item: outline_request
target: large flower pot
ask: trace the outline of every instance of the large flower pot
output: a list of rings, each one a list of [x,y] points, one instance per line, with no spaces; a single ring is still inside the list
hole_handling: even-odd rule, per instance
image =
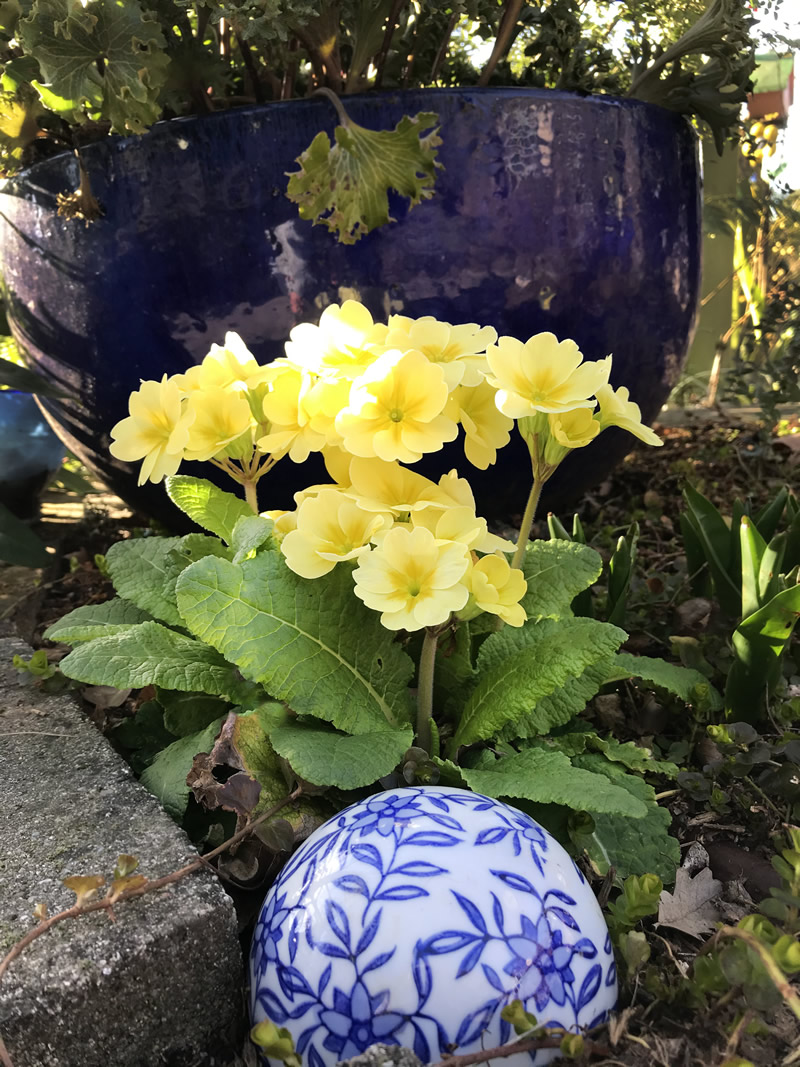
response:
[[[229,330],[238,331],[259,360],[277,357],[293,324],[316,320],[326,304],[357,295],[379,319],[396,310],[413,317],[432,314],[451,322],[476,322],[524,339],[544,329],[577,341],[588,360],[614,354],[613,385],[626,384],[648,419],[655,415],[680,371],[691,338],[697,305],[700,265],[699,167],[695,134],[684,118],[642,102],[532,90],[470,90],[366,95],[346,100],[356,122],[376,128],[395,124],[405,112],[438,111],[443,141],[435,196],[407,214],[399,198],[393,209],[398,221],[349,246],[338,244],[325,228],[301,220],[283,192],[294,161],[321,128],[332,132],[336,119],[329,102],[319,99],[281,103],[159,124],[145,137],[100,141],[82,152],[105,217],[88,227],[56,216],[56,194],[78,186],[77,162],[69,153],[40,163],[7,183],[0,195],[0,252],[11,328],[37,370],[76,393],[80,400],[44,402],[68,446],[127,501],[170,520],[161,487],[136,487],[136,469],[112,459],[107,450],[111,426],[127,414],[127,397],[141,380],[186,370]],[[526,451],[515,439],[493,469],[469,472],[483,513],[502,515],[521,510],[531,473]],[[577,491],[603,475],[624,453],[631,439],[609,430],[600,444],[569,458],[555,492]],[[296,467],[283,460],[260,490],[263,507],[290,506],[292,491],[319,478],[322,466]],[[468,467],[458,442],[427,461],[427,474]],[[213,476],[213,468],[192,464],[186,472]]]

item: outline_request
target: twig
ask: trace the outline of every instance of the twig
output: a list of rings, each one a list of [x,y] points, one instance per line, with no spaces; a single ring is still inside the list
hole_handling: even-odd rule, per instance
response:
[[[252,50],[247,41],[244,40],[241,34],[237,32],[235,35],[236,42],[253,86],[253,92],[257,103],[264,103],[264,96],[263,87],[255,59]]]
[[[300,785],[279,802],[213,850],[174,872],[131,889],[124,891],[117,896],[104,898],[80,905],[75,905],[42,921],[25,935],[14,945],[0,962],[0,981],[4,976],[10,965],[30,944],[63,920],[98,911],[111,909],[121,902],[148,894],[172,884],[207,865],[212,860],[251,834],[253,830],[303,793]]]
[[[452,34],[459,20],[459,16],[458,12],[454,10],[450,17],[445,33],[437,53],[431,70],[430,81],[435,83],[437,81],[441,67],[447,54]]]
[[[473,1064],[483,1063],[496,1058],[506,1058],[521,1052],[543,1049],[561,1048],[562,1036],[539,1038],[530,1038],[508,1043],[488,1050],[484,1050],[474,1053],[448,1056],[431,1067],[468,1067]],[[584,1042],[584,1053],[606,1056],[610,1055],[610,1050],[605,1046],[590,1042]]]
[[[497,65],[509,48],[516,23],[523,6],[524,0],[507,0],[501,20],[493,49],[489,59],[482,71],[477,84],[482,87],[486,87]]]
[[[400,10],[405,0],[393,0],[391,9],[387,18],[386,27],[380,50],[375,60],[376,74],[373,88],[379,89],[381,85],[386,61],[391,45],[392,39],[397,27]]]

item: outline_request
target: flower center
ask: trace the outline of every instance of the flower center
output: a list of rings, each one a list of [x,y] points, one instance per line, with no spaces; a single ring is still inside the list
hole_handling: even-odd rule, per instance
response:
[[[398,408],[394,408],[389,412],[389,416],[391,420],[395,422],[399,422],[403,420],[403,412]]]

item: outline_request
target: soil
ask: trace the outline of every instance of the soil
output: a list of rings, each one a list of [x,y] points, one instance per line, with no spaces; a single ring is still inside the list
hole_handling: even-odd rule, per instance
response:
[[[738,422],[733,412],[661,428],[664,448],[636,448],[608,478],[575,506],[590,542],[607,558],[634,517],[640,526],[637,569],[625,625],[628,651],[674,658],[672,636],[703,638],[725,631],[712,600],[693,594],[682,548],[678,518],[683,508],[681,491],[687,480],[728,513],[735,497],[751,498],[756,508],[772,498],[778,488],[796,478],[798,452],[785,441],[776,444],[755,422]],[[593,1036],[609,1053],[590,1062],[638,1067],[701,1067],[743,1064],[735,1055],[760,1067],[800,1060],[790,1054],[798,1039],[798,1022],[785,1006],[761,1015],[750,1013],[737,993],[709,998],[705,1009],[681,993],[702,940],[664,926],[657,929],[647,922],[652,958],[636,979],[622,986],[619,1013],[613,1025]],[[83,499],[45,496],[38,532],[53,548],[53,562],[34,587],[29,569],[6,567],[0,571],[0,627],[12,627],[35,647],[48,647],[51,659],[63,653],[42,640],[46,627],[77,606],[107,599],[113,592],[96,561],[113,542],[149,525],[146,517],[134,515],[115,497],[102,492]],[[790,817],[791,806],[757,795],[735,780],[714,806],[672,783],[662,796],[673,817],[672,829],[692,870],[707,866],[724,885],[715,903],[724,922],[734,924],[757,905],[779,881],[771,865],[771,838]],[[613,699],[596,701],[591,716],[622,740],[658,741],[660,746],[688,740],[687,759],[698,771],[710,756],[704,725],[657,701],[654,694],[627,686]],[[255,1063],[251,1049],[232,1052],[231,1067]],[[86,705],[96,724],[103,728],[106,712]],[[243,937],[255,903],[243,901]],[[499,533],[512,529],[519,516],[494,524]],[[549,536],[545,516],[537,522],[536,536]],[[596,891],[607,894],[610,887],[596,878]],[[713,665],[724,672],[724,649]],[[571,528],[571,517],[560,515],[565,527]],[[595,600],[602,609],[602,589]]]

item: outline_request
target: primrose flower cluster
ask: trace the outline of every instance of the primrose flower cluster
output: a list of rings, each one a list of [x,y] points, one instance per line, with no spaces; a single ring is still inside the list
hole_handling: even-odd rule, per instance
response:
[[[243,486],[250,505],[257,511],[255,484],[283,456],[300,464],[313,452],[321,452],[333,482],[297,493],[294,513],[270,513],[288,567],[306,579],[322,576],[342,561],[355,561],[355,591],[389,629],[430,629],[486,611],[515,626],[523,625],[526,584],[519,566],[541,486],[571,450],[587,445],[608,425],[622,426],[647,443],[660,444],[624,388],[613,390],[609,383],[611,357],[586,363],[575,342],[543,332],[523,342],[476,324],[453,325],[428,317],[391,316],[387,324],[375,323],[363,304],[352,300],[325,308],[318,326],[303,323],[292,329],[285,356],[261,367],[237,334],[227,333],[224,346],[214,345],[201,364],[182,374],[146,382],[130,397],[129,416],[112,428],[111,454],[124,461],[141,460],[140,484],[175,474],[184,460],[211,461]],[[512,567],[504,556],[516,547],[489,533],[485,521],[477,517],[470,485],[453,470],[435,483],[404,467],[454,441],[462,427],[466,460],[482,470],[492,465],[516,422],[531,454],[534,487]]]

